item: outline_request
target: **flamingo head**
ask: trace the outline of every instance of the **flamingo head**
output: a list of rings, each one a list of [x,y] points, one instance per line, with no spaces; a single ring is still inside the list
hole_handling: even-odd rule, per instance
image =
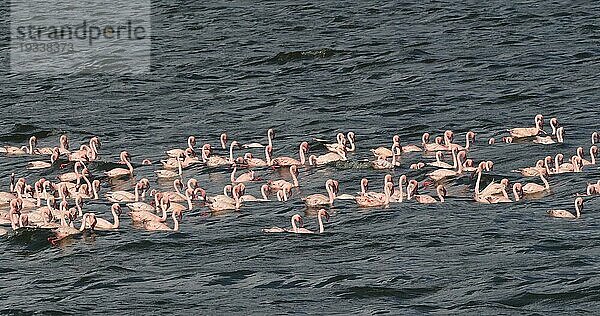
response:
[[[494,165],[493,161],[489,160],[491,161],[487,161],[486,164],[486,170],[488,171],[492,171],[494,166]]]
[[[505,186],[508,186],[509,182],[510,181],[506,178],[504,178],[499,182]]]
[[[318,213],[317,217],[318,216],[324,217],[326,221],[329,221],[330,217],[329,213],[324,209],[320,209],[319,211],[318,209]]]
[[[115,211],[118,215],[119,217],[122,213],[122,209],[121,206],[117,203],[115,203],[111,206],[111,210]]]
[[[446,188],[442,185],[438,185],[436,189],[436,190],[440,196],[445,197],[447,196],[447,192]]]
[[[468,131],[466,135],[467,135],[467,139],[468,138],[472,141],[474,141],[475,137],[476,134],[472,131]]]
[[[523,193],[522,184],[518,182],[517,182],[513,184],[513,190],[518,193],[521,198],[523,195]]]
[[[394,135],[393,138],[393,143],[400,143],[400,136],[398,135]]]
[[[274,137],[274,130],[271,128],[269,128],[267,132],[267,134],[268,138],[269,138],[273,139]]]
[[[204,189],[197,187],[199,188],[194,189],[194,195],[199,198],[200,197],[202,197],[202,200],[206,200],[206,191]]]
[[[596,143],[600,142],[600,134],[597,132],[593,132],[591,136],[591,139],[592,145]]]
[[[491,137],[488,141],[488,144],[491,145],[495,144],[495,138]]]
[[[350,140],[351,142],[355,142],[355,133],[351,131],[347,133],[347,137],[349,141]]]
[[[393,178],[391,174],[386,174],[384,178],[384,183],[393,182]]]
[[[543,124],[544,118],[542,114],[537,114],[534,119],[535,124],[538,129],[542,129],[543,128]]]
[[[400,176],[399,179],[399,186],[401,186],[408,181],[407,180],[406,174],[405,176],[404,174]]]
[[[598,153],[598,147],[594,145],[592,147],[591,145],[590,151],[593,156],[596,156]]]
[[[309,161],[309,165],[311,165],[312,166],[317,164],[317,159],[316,155],[312,154],[314,155],[310,155],[308,161]]]
[[[226,149],[227,139],[228,138],[226,133],[222,133],[220,136],[220,140],[222,148],[225,149]]]
[[[308,142],[305,141],[300,144],[301,151],[302,149],[304,153],[305,151],[305,153],[309,151],[309,146]]]
[[[292,221],[297,223],[298,227],[303,227],[303,221],[302,217],[298,214],[296,214],[292,217]]]
[[[430,138],[430,134],[426,132],[426,134],[425,132],[422,136],[422,143],[424,143],[425,144],[429,142]]]

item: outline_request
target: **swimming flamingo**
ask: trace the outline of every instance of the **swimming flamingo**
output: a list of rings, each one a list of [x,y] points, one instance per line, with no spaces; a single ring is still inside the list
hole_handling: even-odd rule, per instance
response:
[[[0,153],[5,153],[8,155],[22,155],[33,154],[35,145],[37,143],[37,139],[35,136],[31,136],[28,143],[28,147],[24,146],[20,147],[10,146],[6,146],[0,147]]]
[[[173,149],[166,151],[166,153],[169,157],[176,158],[181,156],[185,151],[185,149]],[[189,136],[187,140],[188,149],[191,149],[192,153],[194,151],[194,147],[196,144],[196,138],[193,136]]]
[[[457,168],[457,154],[458,150],[457,148],[453,148],[451,152],[452,154],[453,164],[451,165],[441,160],[443,156],[443,155],[442,151],[437,151],[435,155],[436,157],[436,161],[434,162],[427,163],[427,165],[445,169],[453,169]]]
[[[144,190],[144,184],[138,181],[134,187],[134,193],[127,191],[110,191],[105,194],[106,199],[110,202],[118,203],[131,202],[138,202],[140,199],[140,190]]]
[[[448,149],[449,148],[451,150],[455,148],[459,150],[459,151],[466,150],[468,151],[470,148],[471,144],[474,140],[475,136],[475,133],[471,131],[469,131],[466,133],[465,140],[465,147],[463,147],[457,144],[451,142],[446,145]]]
[[[345,147],[342,148],[335,152],[330,152],[320,156],[312,155],[309,156],[309,165],[322,165],[338,161],[346,161],[347,157],[345,151]]]
[[[59,147],[55,147],[52,154],[50,158],[50,162],[44,161],[29,161],[26,168],[30,170],[44,169],[52,167],[53,163],[58,160],[60,154],[58,148]]]
[[[543,131],[543,117],[540,113],[534,117],[535,127],[520,128],[516,128],[510,129],[508,130],[513,138],[519,138],[536,136],[541,132]]]
[[[382,156],[378,156],[376,160],[372,161],[371,164],[373,168],[379,170],[388,169],[392,169],[398,166],[397,158],[401,153],[399,146],[400,147],[399,143],[395,142],[392,146],[391,151],[396,153],[395,154],[390,156],[392,157],[391,161],[388,161],[386,157]]]
[[[156,221],[163,222],[167,220],[167,208],[164,204],[170,203],[168,196],[162,196],[157,206],[162,212],[162,217],[157,216],[153,211],[141,210],[132,211],[128,213],[134,223],[138,222],[151,221]]]
[[[439,169],[427,174],[432,180],[436,181],[440,181],[446,178],[460,175],[463,171],[463,165],[460,156],[456,157],[457,166],[457,170]]]
[[[251,154],[247,156],[244,157],[244,162],[249,168],[270,166],[271,164],[272,145],[268,145],[266,146],[265,147],[265,160],[263,160],[258,158],[254,158]]]
[[[388,147],[389,148],[383,147],[379,147],[371,150],[372,153],[377,157],[387,158],[392,157],[398,153],[394,150],[392,150]],[[394,135],[392,139],[392,148],[395,144],[399,149],[400,143],[400,139],[399,135]]]
[[[306,205],[306,206],[310,208],[314,208],[325,205],[333,206],[333,204],[336,194],[336,187],[335,180],[331,179],[328,179],[325,184],[325,186],[328,196],[321,194],[313,194],[306,197],[302,199]]]
[[[527,167],[522,169],[514,170],[512,171],[517,172],[519,172],[524,176],[528,177],[539,176],[540,172],[545,171],[546,169],[544,165],[544,160],[538,160],[536,163],[535,167]]]
[[[547,174],[546,170],[543,170],[540,174],[541,179],[544,184],[544,186],[534,183],[528,183],[523,186],[522,187],[523,193],[527,195],[528,194],[535,194],[549,191],[550,189],[549,183],[547,179]]]
[[[111,178],[129,177],[133,176],[133,173],[134,169],[130,162],[130,156],[128,152],[126,151],[122,151],[120,155],[121,160],[125,161],[126,165],[127,165],[128,169],[120,168],[115,168],[105,172],[105,175]]]
[[[579,197],[577,197],[574,202],[575,208],[575,214],[569,211],[565,210],[549,210],[548,209],[547,214],[552,217],[563,218],[570,218],[574,219],[576,218],[580,218],[582,209],[583,209],[583,198]]]
[[[273,147],[273,143],[272,142],[274,135],[274,130],[271,128],[267,130],[268,146],[269,144],[272,148]],[[255,143],[251,143],[242,145],[242,148],[258,148],[267,147],[264,145],[259,143],[253,142]]]
[[[182,219],[182,215],[181,211],[175,209],[172,213],[172,218],[174,223],[174,227],[172,228],[171,228],[163,222],[153,221],[144,221],[143,224],[144,228],[149,231],[179,231],[179,223]]]
[[[117,203],[113,203],[111,207],[111,212],[113,217],[113,221],[112,223],[102,218],[96,217],[94,213],[85,213],[90,214],[91,220],[96,220],[95,230],[113,230],[119,228],[120,222],[119,217],[122,212],[120,205]]]
[[[309,146],[308,142],[302,142],[299,147],[299,156],[300,160],[299,161],[293,158],[284,156],[280,157],[274,158],[270,161],[273,166],[279,166],[281,167],[295,165],[304,165],[306,161],[305,155],[308,151],[309,150]]]
[[[376,196],[368,194],[360,195],[356,196],[355,200],[359,207],[380,207],[387,206],[390,202],[391,191],[393,190],[393,182],[386,182],[384,186],[384,198],[382,199]]]
[[[208,156],[210,147],[205,147],[209,149],[208,150],[203,147],[202,156],[203,154],[203,160],[207,166],[211,167],[215,167],[227,165],[231,165],[235,160],[233,157],[233,149],[239,146],[239,142],[233,141],[229,147],[229,156],[228,158],[217,156]]]
[[[177,158],[177,162],[178,170],[177,172],[170,170],[163,169],[159,170],[155,170],[154,172],[160,180],[161,179],[171,179],[183,176],[182,175],[183,167],[182,165],[183,155],[181,155]]]
[[[263,202],[270,201],[268,197],[271,191],[269,185],[265,184],[262,185],[260,190],[261,192],[261,198],[258,198],[251,195],[245,194],[245,184],[244,186],[242,182],[240,185],[240,194],[241,194],[240,198],[239,198],[242,203],[247,201],[254,202]],[[282,191],[286,191],[284,190],[279,190]]]
[[[274,191],[277,191],[281,189],[285,186],[288,186],[292,188],[295,187],[299,187],[299,183],[298,178],[299,172],[296,165],[291,165],[289,168],[289,172],[292,178],[293,184],[288,181],[280,179],[281,180],[272,180],[268,182],[269,187]]]
[[[274,227],[267,229],[262,229],[263,232],[270,233],[280,233],[284,232],[300,234],[313,234],[316,232],[303,228],[303,222],[302,217],[298,214],[294,214],[291,219],[291,229],[286,229],[278,227]],[[330,217],[328,212],[324,209],[317,210],[317,219],[319,227],[319,233],[324,233],[323,217],[328,221]]]
[[[351,131],[347,133],[347,138],[348,142],[350,145],[350,147],[346,147],[345,151],[348,152],[353,152],[356,150],[355,143],[355,133]]]
[[[256,180],[255,174],[254,171],[249,171],[240,175],[236,178],[235,174],[237,170],[237,164],[233,163],[233,169],[230,175],[230,179],[232,183],[237,183],[248,182]]]
[[[241,202],[239,198],[239,188],[240,187],[236,186],[232,189],[233,200],[234,198],[234,203],[230,203],[229,201],[221,200],[215,200],[211,203],[207,204],[207,205],[213,212],[217,212],[233,210],[238,210],[241,206]]]

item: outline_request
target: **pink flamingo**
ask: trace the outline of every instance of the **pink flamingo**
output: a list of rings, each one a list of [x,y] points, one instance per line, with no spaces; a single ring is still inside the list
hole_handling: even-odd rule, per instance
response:
[[[520,138],[536,136],[541,132],[543,132],[543,117],[541,114],[537,114],[534,119],[535,127],[520,128],[516,128],[510,129],[508,130],[513,138]]]
[[[306,161],[305,155],[308,151],[309,150],[309,146],[307,142],[302,142],[299,147],[299,156],[300,160],[297,160],[293,158],[284,156],[275,158],[271,160],[271,164],[275,166],[279,166],[281,167],[285,166],[298,165],[304,165]]]
[[[564,210],[559,210],[555,209],[547,211],[547,214],[552,217],[563,218],[572,218],[570,219],[580,218],[582,209],[583,209],[583,198],[579,197],[577,197],[574,202],[575,208],[575,214],[570,211]]]
[[[130,161],[130,156],[128,152],[126,151],[122,151],[120,155],[120,157],[126,164],[128,168],[129,169],[119,168],[115,168],[105,172],[105,175],[111,178],[129,177],[133,176],[133,173],[134,169]]]
[[[314,208],[325,205],[333,206],[333,204],[336,194],[336,190],[337,186],[334,179],[328,179],[325,184],[325,186],[328,196],[321,194],[313,194],[306,197],[302,199],[306,205],[306,206],[310,208]]]

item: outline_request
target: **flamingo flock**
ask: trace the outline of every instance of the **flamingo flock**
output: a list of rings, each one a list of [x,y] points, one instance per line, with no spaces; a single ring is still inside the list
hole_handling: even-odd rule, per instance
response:
[[[446,130],[430,144],[431,133],[423,133],[420,144],[402,144],[400,135],[392,135],[389,144],[361,150],[354,132],[338,133],[334,142],[316,138],[299,142],[296,153],[276,155],[275,131],[270,129],[266,131],[267,143],[231,141],[226,133],[221,134],[215,147],[208,142],[198,146],[196,136],[188,136],[186,148],[166,148],[164,159],[157,161],[146,159],[134,164],[129,151],[122,151],[117,162],[100,159],[108,156],[100,153],[101,143],[99,137],[92,137],[89,142],[71,150],[68,135],[61,135],[56,147],[38,147],[35,135],[23,146],[5,145],[0,148],[4,160],[19,156],[28,156],[34,158],[23,167],[29,170],[60,170],[55,178],[25,179],[11,174],[9,189],[0,193],[0,224],[11,228],[0,229],[0,236],[24,229],[48,230],[53,234],[49,241],[54,244],[66,238],[79,235],[88,230],[124,230],[123,212],[134,227],[151,231],[178,231],[184,214],[200,208],[213,215],[243,211],[245,205],[251,203],[285,202],[293,199],[302,201],[310,214],[316,214],[316,229],[305,229],[303,217],[296,213],[290,218],[291,227],[281,228],[277,226],[261,229],[265,233],[300,234],[320,234],[325,232],[325,222],[329,222],[333,206],[346,201],[362,208],[384,208],[393,203],[439,204],[445,202],[456,178],[475,179],[474,189],[468,193],[473,203],[491,204],[519,202],[524,199],[540,199],[552,194],[549,178],[565,173],[583,172],[597,163],[599,135],[596,131],[591,136],[591,146],[587,149],[580,146],[566,162],[564,153],[538,158],[533,166],[525,166],[514,171],[525,179],[532,178],[525,183],[510,183],[508,179],[483,183],[483,174],[494,169],[493,161],[477,161],[470,154],[477,136],[472,130],[464,134],[464,143],[454,143],[454,131]],[[301,170],[321,166],[334,168],[340,162],[353,162],[383,173],[381,191],[369,191],[369,178],[360,179],[360,193],[340,193],[340,179],[324,179],[322,191],[306,195],[299,189],[304,186]],[[533,154],[536,146],[563,143],[565,132],[557,118],[550,119],[551,133],[544,130],[544,116],[539,114],[534,117],[533,126],[508,129],[500,141],[504,143],[531,143]],[[547,210],[548,217],[579,219],[583,208],[584,197],[600,194],[600,180],[589,185],[574,199],[574,210]],[[187,176],[187,170],[195,166],[214,172],[226,171],[230,176],[214,190]],[[173,190],[159,190],[149,178],[137,178],[136,168],[153,168],[155,180],[172,182]],[[395,181],[392,174],[401,167],[413,170],[425,169],[422,183],[403,174]],[[112,218],[103,218],[94,212],[86,211],[88,201],[105,202]],[[132,184],[128,190],[103,190],[122,180],[130,180]],[[259,183],[261,190],[254,195],[246,191],[246,183]],[[93,175],[96,165],[111,163],[115,167]],[[283,179],[273,170],[284,170],[290,175]],[[490,137],[484,146],[492,146],[498,142]],[[356,159],[361,151],[367,155],[368,159]],[[208,194],[215,190],[222,194]]]

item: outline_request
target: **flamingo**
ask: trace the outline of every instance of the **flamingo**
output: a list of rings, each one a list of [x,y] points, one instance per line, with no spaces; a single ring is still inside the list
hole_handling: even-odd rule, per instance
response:
[[[181,155],[185,153],[185,149],[171,149],[171,150],[166,151],[166,153],[169,157],[176,158],[180,157]],[[189,136],[187,140],[187,144],[188,146],[186,149],[191,149],[192,153],[194,151],[194,147],[196,144],[196,140],[195,136]]]
[[[223,149],[227,149],[227,135],[226,133],[222,133],[220,136],[220,140],[221,148]]]
[[[394,150],[389,149],[391,148],[381,147],[379,147],[371,150],[372,153],[377,157],[387,158],[392,157],[398,153]],[[399,135],[394,135],[392,139],[392,148],[394,144],[395,146],[399,148],[400,144],[400,139]]]
[[[273,143],[272,141],[274,137],[274,130],[271,128],[267,130],[268,145],[266,146],[270,146],[273,147]],[[259,148],[266,147],[265,145],[258,143],[254,142],[256,143],[251,143],[242,145],[242,148]]]
[[[255,174],[254,171],[249,171],[240,175],[236,178],[235,174],[237,170],[237,164],[233,163],[233,169],[230,175],[230,179],[232,183],[239,183],[248,182],[256,180]]]
[[[463,171],[463,165],[460,156],[456,156],[457,168],[457,170],[439,169],[427,174],[432,180],[436,181],[440,181],[446,178],[460,175]]]
[[[0,147],[0,153],[4,153],[8,155],[22,155],[33,154],[35,145],[37,142],[37,140],[35,136],[31,136],[28,143],[28,147],[24,146],[20,147],[10,146],[6,146]]]
[[[102,218],[96,217],[94,213],[87,213],[92,221],[96,220],[95,230],[113,230],[119,228],[120,222],[119,217],[122,212],[120,205],[117,203],[113,203],[111,207],[111,212],[113,217],[113,221],[112,223]]]
[[[293,165],[304,165],[306,161],[305,155],[308,151],[309,150],[309,146],[308,142],[302,142],[299,147],[299,159],[301,160],[297,160],[293,158],[284,156],[271,159],[271,163],[273,166],[286,167]]]
[[[591,144],[593,145],[599,142],[600,142],[600,134],[597,132],[593,132],[591,135]]]
[[[523,176],[528,177],[539,176],[540,172],[545,171],[546,169],[544,165],[544,160],[539,160],[537,161],[535,166],[533,167],[527,167],[522,169],[514,170],[512,171],[516,172],[520,172]]]
[[[327,205],[333,206],[333,202],[335,198],[337,186],[334,179],[328,179],[325,184],[325,186],[328,196],[321,194],[313,194],[306,197],[302,199],[308,208],[315,208],[320,206]]]
[[[291,229],[287,229],[276,227],[266,229],[262,229],[263,232],[270,233],[279,233],[284,232],[300,234],[313,234],[316,232],[303,228],[303,222],[302,217],[298,214],[294,214],[291,219]],[[324,229],[323,218],[328,221],[330,217],[329,213],[325,209],[321,209],[317,211],[317,218],[319,229],[320,234],[324,233]]]
[[[438,201],[434,198],[429,195],[418,195],[417,192],[418,184],[416,180],[411,180],[409,183],[407,188],[408,194],[407,198],[409,200],[413,199],[419,203],[423,204],[427,204],[438,203]],[[442,185],[438,185],[436,188],[436,192],[438,196],[440,204],[445,201],[445,197],[447,193],[446,188]]]
[[[126,164],[128,168],[129,169],[119,168],[115,168],[105,172],[105,175],[111,178],[131,177],[133,174],[134,169],[130,161],[130,156],[128,152],[126,151],[122,151],[120,155],[121,160],[123,160]]]
[[[546,144],[563,143],[564,141],[564,129],[563,127],[559,127],[552,133],[554,134],[556,138],[556,142],[552,137],[552,136],[536,136],[536,138],[532,141],[535,143],[542,144]]]
[[[396,153],[390,157],[392,157],[391,161],[388,161],[386,157],[382,156],[378,156],[376,160],[371,162],[372,167],[375,169],[379,170],[388,169],[392,169],[396,167],[398,165],[397,158],[401,153],[399,143],[394,142],[392,146],[391,151]]]
[[[520,138],[536,136],[541,132],[543,132],[543,117],[540,113],[534,117],[535,127],[520,128],[516,128],[510,129],[508,130],[513,138]]]
[[[265,147],[265,160],[264,160],[257,158],[252,157],[252,154],[248,155],[244,157],[244,162],[249,168],[270,166],[271,164],[272,145],[268,145],[266,146]]]
[[[146,221],[156,221],[163,222],[167,220],[167,209],[165,205],[167,203],[169,203],[169,198],[166,196],[162,196],[157,206],[162,212],[162,218],[150,211],[144,210],[140,210],[132,211],[128,213],[134,223],[138,223]]]
[[[442,160],[443,155],[442,151],[437,151],[435,155],[436,159],[436,161],[427,163],[427,165],[445,169],[454,169],[457,167],[456,164],[456,158],[455,153],[456,149],[453,149],[453,153],[452,156],[453,160],[453,164],[452,165],[443,161]]]
[[[26,168],[30,170],[45,169],[52,167],[52,166],[58,159],[60,154],[58,148],[59,147],[55,147],[52,154],[50,158],[50,162],[44,161],[29,161]]]
[[[172,228],[171,228],[164,223],[164,222],[148,220],[143,222],[143,225],[146,230],[151,231],[179,231],[179,223],[182,219],[182,215],[181,211],[175,209],[172,213],[172,218],[174,223],[174,227]]]
[[[583,198],[581,197],[577,197],[574,202],[575,208],[575,214],[570,211],[564,210],[558,210],[556,209],[548,210],[547,213],[550,217],[565,218],[569,218],[573,219],[580,218],[582,209],[583,209]]]
[[[355,200],[358,205],[362,207],[382,207],[387,206],[390,202],[391,191],[393,190],[393,182],[387,182],[384,186],[384,193],[385,195],[383,199],[382,199],[377,196],[366,194],[357,196]]]
[[[525,184],[522,188],[524,194],[526,195],[531,194],[535,194],[543,192],[546,192],[550,190],[550,186],[548,181],[547,178],[548,175],[545,169],[539,175],[541,179],[544,184],[544,186],[534,183],[529,183]]]
[[[182,176],[183,168],[182,163],[183,155],[180,155],[177,159],[177,164],[178,170],[177,172],[170,170],[163,169],[154,171],[158,178],[163,179],[171,179],[175,178],[180,177]]]
[[[233,210],[238,210],[241,206],[241,202],[239,198],[239,186],[238,188],[237,186],[232,189],[232,193],[234,201],[232,204],[230,201],[222,200],[215,200],[208,204],[207,205],[213,212],[217,212]]]
[[[447,145],[447,149],[448,148],[451,150],[455,148],[459,150],[459,151],[466,150],[468,151],[470,148],[472,142],[473,142],[475,137],[475,133],[471,131],[469,131],[466,133],[465,140],[465,147],[460,146],[460,145],[449,142]]]
[[[310,155],[308,161],[309,161],[309,165],[313,166],[316,165],[323,165],[334,162],[339,161],[343,161],[347,160],[347,158],[345,153],[343,150],[336,153],[337,152],[330,152],[326,154],[318,156],[314,155]]]
[[[108,201],[116,203],[133,202],[138,202],[140,199],[140,195],[139,191],[144,189],[144,184],[138,181],[134,187],[134,193],[127,191],[112,191],[105,193],[105,196]]]
[[[261,193],[261,198],[253,197],[255,196],[245,194],[245,185],[242,183],[239,184],[240,188],[240,194],[241,194],[240,198],[239,198],[241,202],[246,202],[248,201],[253,202],[257,202],[270,201],[268,197],[268,196],[271,191],[271,190],[268,184],[263,184],[260,189]],[[286,194],[287,194],[285,189],[283,190],[279,190],[281,191]]]
[[[298,178],[299,172],[296,165],[292,165],[290,166],[289,167],[289,172],[292,178],[293,183],[291,183],[285,180],[280,179],[280,180],[269,181],[268,184],[271,190],[276,191],[283,189],[283,187],[288,186],[291,188],[298,187],[299,187],[299,183]]]

